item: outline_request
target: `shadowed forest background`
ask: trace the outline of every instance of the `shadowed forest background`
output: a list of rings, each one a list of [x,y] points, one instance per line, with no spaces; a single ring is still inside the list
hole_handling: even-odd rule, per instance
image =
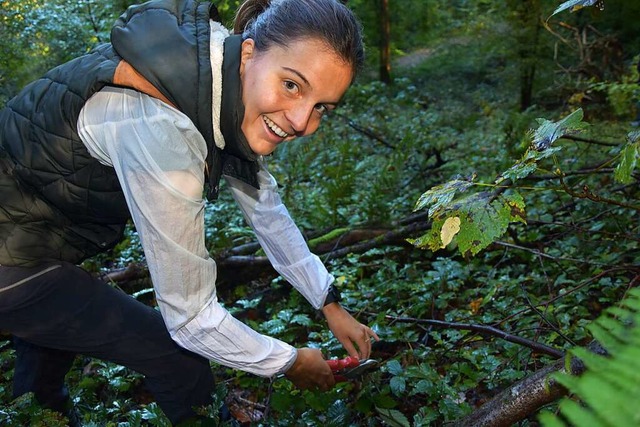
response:
[[[223,400],[243,425],[264,426],[564,426],[638,426],[640,387],[640,280],[639,187],[640,127],[633,126],[639,112],[640,2],[624,0],[506,0],[348,0],[365,27],[368,65],[337,111],[329,115],[315,136],[281,146],[269,161],[286,205],[312,247],[335,275],[343,296],[343,305],[382,337],[372,348],[380,367],[357,382],[343,383],[327,394],[295,390],[286,379],[265,379],[213,365],[219,382],[215,405],[202,410],[214,416]],[[220,200],[207,205],[207,245],[219,266],[218,293],[226,308],[253,328],[297,346],[320,347],[328,359],[347,356],[318,313],[270,267],[230,195],[222,189]],[[134,1],[56,0],[0,0],[0,107],[35,77],[107,40],[112,22]],[[71,394],[87,426],[170,425],[144,388],[141,376],[119,366],[79,356],[68,378]],[[126,240],[110,253],[85,262],[85,267],[143,302],[155,304],[136,230],[131,226]],[[37,406],[30,395],[11,400],[13,357],[10,335],[0,335],[0,425],[63,426],[66,420]],[[214,0],[227,23],[232,20],[238,0]]]

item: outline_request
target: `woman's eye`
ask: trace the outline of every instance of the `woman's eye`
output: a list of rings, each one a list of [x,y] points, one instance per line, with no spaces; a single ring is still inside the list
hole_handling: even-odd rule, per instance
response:
[[[323,115],[327,113],[328,112],[328,108],[326,105],[322,104],[317,104],[315,107],[316,111],[321,115]]]
[[[298,88],[297,84],[291,81],[284,81],[284,86],[287,91],[296,93],[298,92]]]

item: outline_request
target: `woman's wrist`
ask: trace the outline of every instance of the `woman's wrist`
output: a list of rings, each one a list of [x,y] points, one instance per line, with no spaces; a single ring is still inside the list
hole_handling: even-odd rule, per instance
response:
[[[331,302],[323,307],[321,310],[325,318],[326,318],[330,317],[333,313],[337,313],[343,309],[339,303],[340,302]]]

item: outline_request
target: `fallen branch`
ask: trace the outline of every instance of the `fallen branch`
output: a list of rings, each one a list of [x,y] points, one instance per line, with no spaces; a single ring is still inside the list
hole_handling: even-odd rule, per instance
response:
[[[338,258],[353,253],[363,253],[373,248],[391,245],[413,247],[405,240],[426,229],[431,225],[420,215],[415,215],[407,225],[403,225],[393,230],[374,228],[345,229],[338,233],[326,233],[331,235],[330,239],[319,237],[309,242],[313,252],[325,260]],[[277,273],[266,256],[259,256],[253,255],[259,248],[258,243],[250,243],[222,252],[214,257],[217,263],[218,277],[217,287],[222,290],[227,286],[242,282],[246,283],[260,278],[275,277]],[[132,263],[126,267],[112,270],[99,275],[99,279],[120,285],[147,278],[149,273],[145,265],[137,263]]]
[[[581,375],[585,370],[585,366],[580,359],[573,357],[568,362],[563,358],[535,372],[531,375],[505,389],[489,401],[467,416],[452,423],[445,424],[449,427],[508,427],[515,424],[538,411],[541,407],[555,401],[567,393],[566,389],[553,378],[554,373],[567,373],[573,375]],[[596,354],[605,355],[606,351],[596,342],[592,342],[587,348]]]
[[[121,284],[143,279],[148,277],[149,273],[145,265],[137,263],[131,263],[125,267],[112,270],[99,274],[98,278],[108,283],[114,283]]]

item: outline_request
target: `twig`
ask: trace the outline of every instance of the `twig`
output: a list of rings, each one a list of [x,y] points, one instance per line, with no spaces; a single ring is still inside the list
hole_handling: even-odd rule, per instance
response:
[[[536,307],[543,306],[547,306],[555,302],[560,299],[565,297],[575,292],[593,282],[613,272],[618,271],[623,271],[630,270],[634,271],[640,268],[636,266],[627,266],[625,267],[614,267],[599,273],[599,274],[586,280],[582,283],[575,287],[561,294],[542,303],[536,305]],[[526,308],[510,315],[503,319],[496,324],[502,324],[515,317],[528,312],[531,311],[531,308]]]
[[[580,193],[573,191],[565,182],[561,174],[559,177],[562,186],[567,193],[572,196],[583,199],[587,199],[596,202],[609,204],[631,209],[636,211],[640,211],[640,206],[635,206],[620,202],[619,201],[602,197],[595,193],[586,185],[584,185]]]
[[[2,352],[12,347],[12,342],[10,339],[0,343],[0,352]]]
[[[387,147],[395,150],[397,148],[388,142],[381,136],[372,130],[364,127],[356,123],[352,120],[343,115],[336,112],[334,112],[330,115],[335,116],[340,118],[346,122],[348,126],[370,138],[379,142],[383,145]]]
[[[583,142],[591,144],[612,147],[618,146],[621,144],[616,143],[612,143],[594,140],[573,135],[563,135],[562,138],[580,142]]]
[[[501,241],[495,241],[494,244],[505,247],[526,251],[531,253],[542,258],[546,258],[555,261],[569,261],[578,263],[591,265],[598,266],[609,266],[608,264],[596,262],[588,260],[574,258],[568,257],[558,257],[547,254],[538,250],[525,247]]]
[[[433,319],[422,319],[407,317],[398,317],[386,315],[386,319],[404,323],[412,323],[425,324],[438,327],[444,329],[465,330],[474,332],[483,335],[498,337],[510,342],[525,346],[539,353],[546,354],[557,359],[563,357],[565,353],[562,351],[534,341],[508,333],[494,327],[485,325],[467,324],[449,322]]]
[[[564,334],[556,325],[552,324],[549,320],[531,301],[526,291],[522,285],[520,287],[529,306],[542,320],[545,323],[555,332],[562,338],[573,346],[577,346],[577,344]]]

